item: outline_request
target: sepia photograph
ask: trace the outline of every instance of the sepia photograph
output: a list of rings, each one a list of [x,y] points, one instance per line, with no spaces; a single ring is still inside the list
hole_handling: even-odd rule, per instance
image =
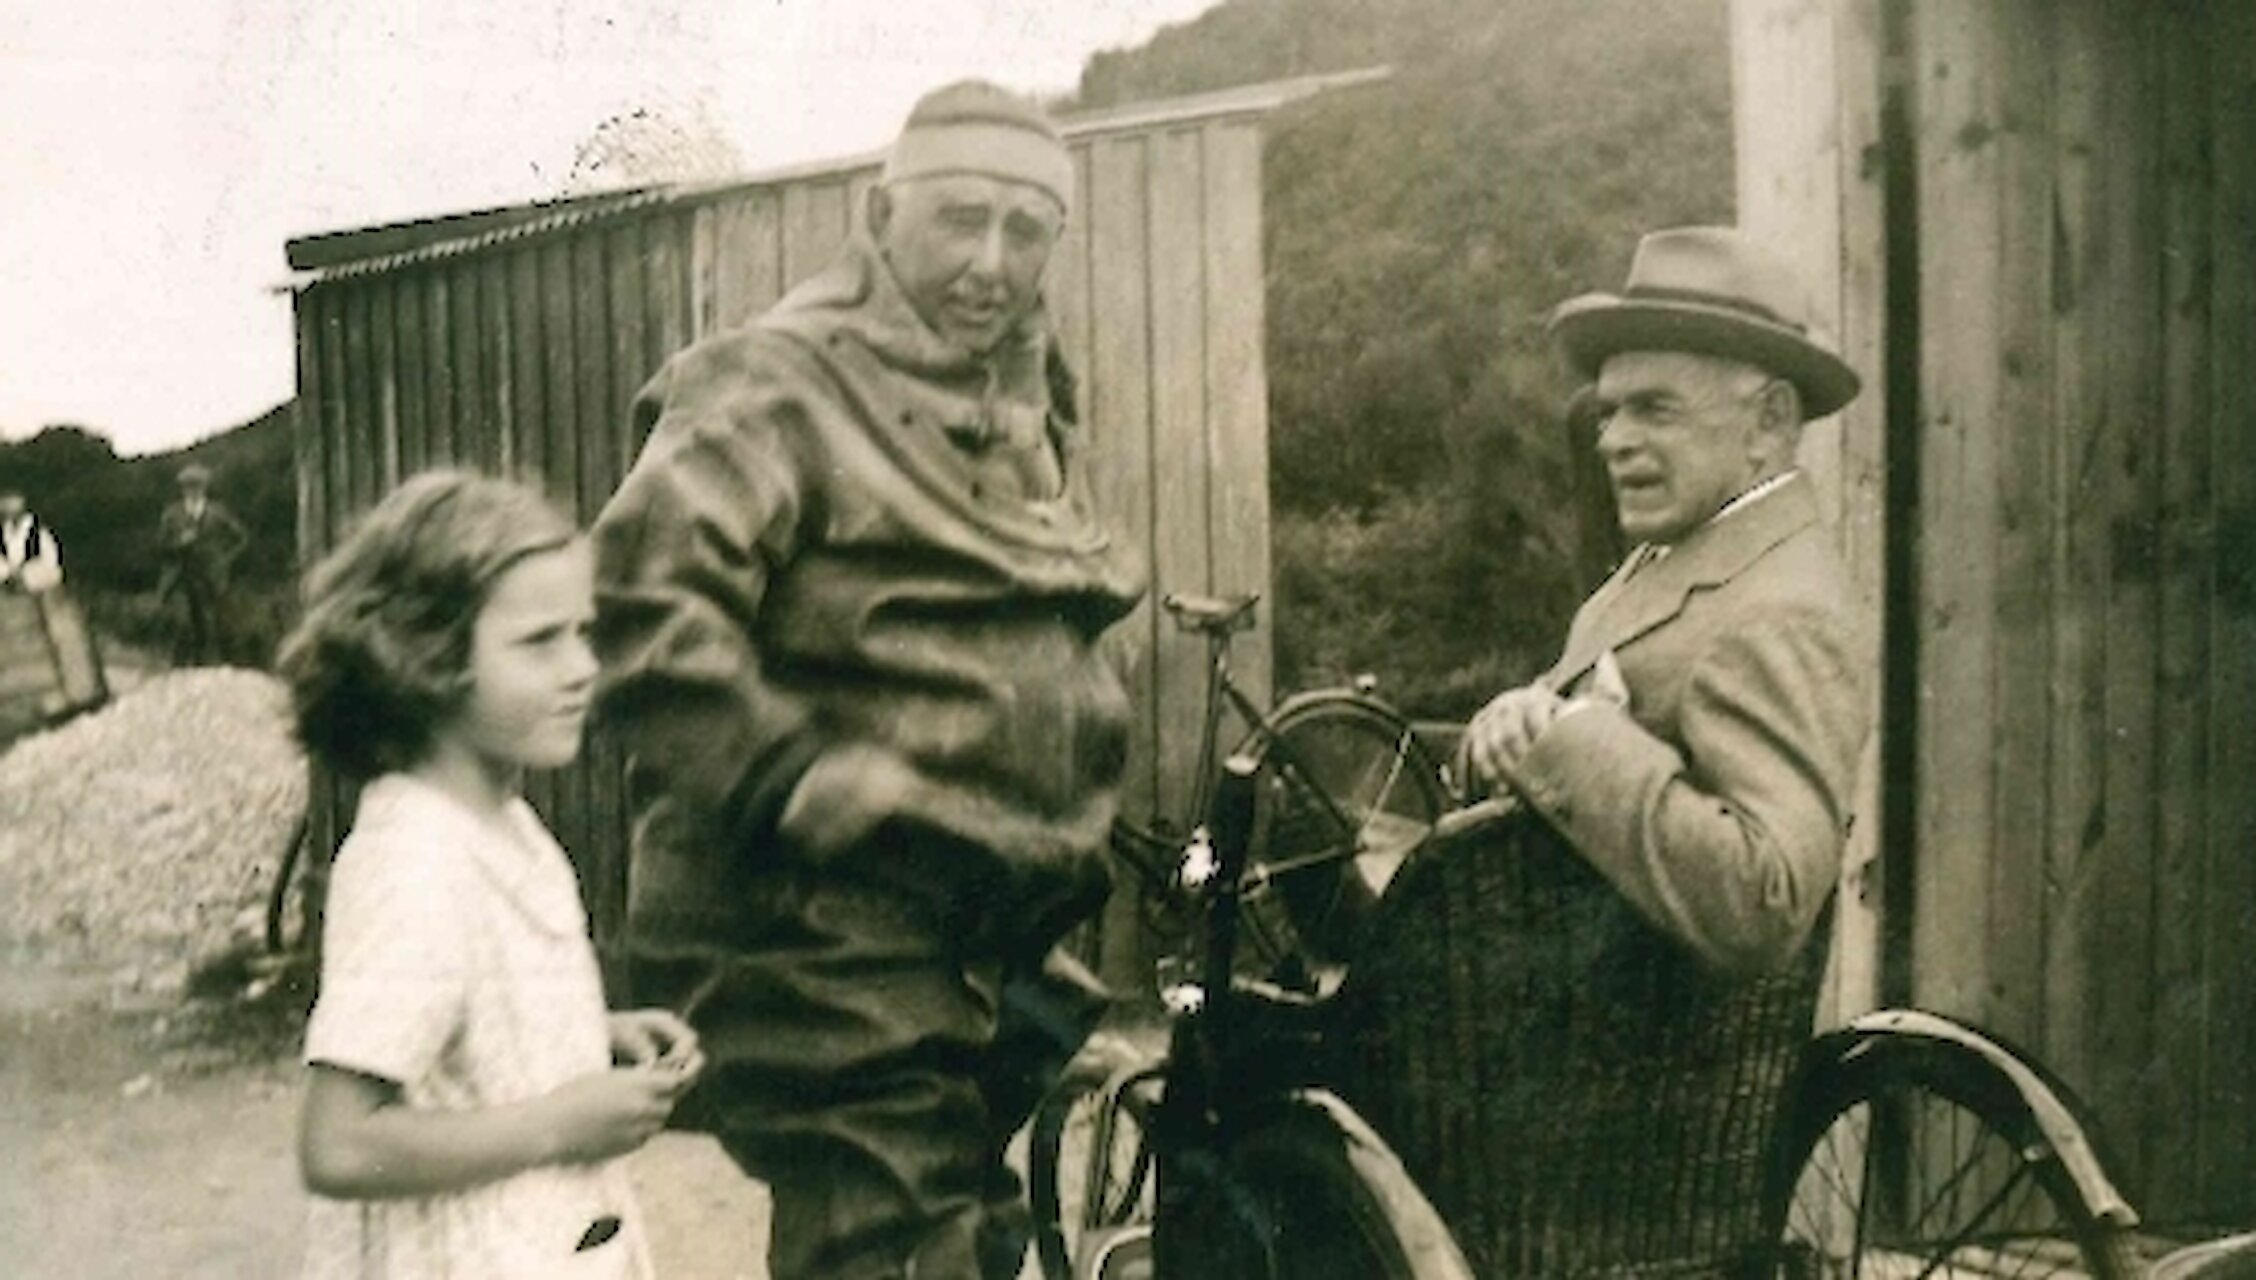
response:
[[[2241,0],[504,0],[488,5],[0,0],[0,1160],[0,1274],[36,1279],[1523,1280],[1876,1276],[2256,1280],[2256,129],[2256,3]]]

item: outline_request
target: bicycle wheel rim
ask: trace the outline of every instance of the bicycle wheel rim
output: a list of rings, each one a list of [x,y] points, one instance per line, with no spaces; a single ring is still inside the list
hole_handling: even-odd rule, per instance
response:
[[[1152,1154],[1144,1138],[1141,1110],[1109,1092],[1105,1081],[1083,1078],[1065,1081],[1039,1108],[1029,1135],[1028,1193],[1037,1258],[1045,1280],[1071,1280],[1091,1233],[1151,1220],[1153,1210]]]
[[[1792,1137],[1794,1184],[1768,1217],[1776,1250],[1769,1274],[1793,1277],[1876,1276],[2090,1276],[2097,1280],[2127,1280],[2137,1272],[2126,1233],[2096,1217],[2018,1094],[1985,1064],[1943,1047],[1888,1051],[1816,1083],[1816,1102]]]
[[[1257,831],[1262,833],[1243,914],[1250,927],[1250,959],[1269,969],[1293,960],[1312,972],[1338,968],[1351,958],[1370,908],[1431,827],[1445,805],[1437,769],[1400,716],[1360,701],[1342,700],[1308,705],[1277,724],[1261,754],[1262,773],[1257,790]]]

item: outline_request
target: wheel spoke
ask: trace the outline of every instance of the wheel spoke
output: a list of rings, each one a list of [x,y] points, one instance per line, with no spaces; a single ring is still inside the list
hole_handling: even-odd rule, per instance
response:
[[[1868,1228],[1871,1224],[1871,1212],[1876,1201],[1875,1188],[1877,1183],[1874,1165],[1880,1145],[1873,1130],[1876,1126],[1869,1123],[1861,1151],[1859,1185],[1862,1193],[1858,1196],[1852,1250],[1852,1280],[1861,1280],[1863,1264],[1867,1252]]]
[[[1976,1238],[1976,1230],[1992,1211],[2002,1204],[2029,1173],[2031,1166],[2024,1165],[1992,1196],[1986,1201],[1971,1223],[1949,1239],[1928,1266],[1919,1273],[1915,1280],[1926,1280]]]
[[[2077,1274],[2123,1280],[2127,1249],[2097,1223],[2049,1144],[2026,1139],[2033,1122],[2025,1104],[1981,1061],[1952,1049],[1897,1050],[1845,1065],[1832,1083],[1815,1085],[1832,1098],[1827,1120],[1808,1137],[1787,1202],[1770,1220],[1782,1224],[1775,1274],[1911,1280]]]
[[[1264,833],[1243,881],[1254,943],[1248,955],[1268,976],[1280,972],[1320,972],[1345,962],[1364,909],[1381,895],[1430,826],[1442,803],[1439,779],[1421,764],[1424,755],[1403,720],[1357,700],[1306,706],[1273,730],[1263,752],[1268,781],[1259,794],[1266,809],[1258,829]]]

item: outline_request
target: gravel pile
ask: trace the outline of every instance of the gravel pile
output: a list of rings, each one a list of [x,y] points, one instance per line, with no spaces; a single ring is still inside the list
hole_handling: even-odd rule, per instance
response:
[[[21,740],[0,755],[0,944],[44,959],[129,966],[139,985],[172,987],[196,965],[262,936],[266,893],[305,808],[308,787],[304,757],[289,737],[287,691],[270,675],[229,669],[198,669],[155,676],[108,706],[47,733]]]

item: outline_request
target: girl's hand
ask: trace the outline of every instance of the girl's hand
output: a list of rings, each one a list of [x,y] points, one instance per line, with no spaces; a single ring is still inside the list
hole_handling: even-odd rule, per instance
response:
[[[556,1163],[578,1163],[605,1160],[633,1151],[660,1131],[682,1087],[676,1073],[654,1066],[627,1066],[594,1073],[574,1079],[546,1096]]]
[[[684,1084],[702,1070],[704,1061],[695,1032],[685,1021],[667,1009],[649,1008],[608,1014],[609,1042],[614,1061],[639,1066],[654,1066],[678,1076]]]

